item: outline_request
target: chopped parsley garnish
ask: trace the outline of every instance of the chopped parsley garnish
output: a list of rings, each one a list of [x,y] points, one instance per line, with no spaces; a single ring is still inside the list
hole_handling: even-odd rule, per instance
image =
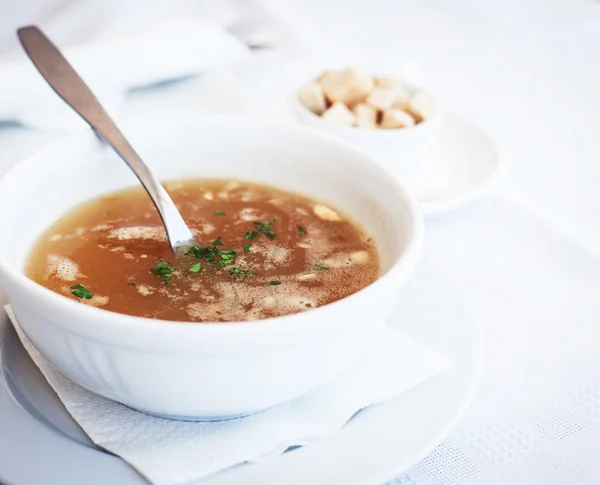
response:
[[[214,240],[212,244],[215,246],[219,246],[223,245],[223,243],[221,239],[222,236],[220,236],[215,240]]]
[[[248,270],[236,268],[232,268],[228,271],[231,276],[251,276],[256,274]]]
[[[213,211],[213,214],[219,216],[224,216],[226,215],[224,211]]]
[[[266,236],[271,239],[275,238],[276,234],[272,231],[271,226],[275,223],[275,219],[272,220],[268,222],[254,222],[254,224],[258,231]]]
[[[155,263],[155,268],[151,268],[150,271],[153,274],[158,276],[162,278],[163,283],[167,284],[172,280],[171,274],[176,271],[176,269],[168,266],[168,263],[162,259],[159,262]]]
[[[217,250],[218,253],[221,258],[219,262],[219,266],[224,267],[228,265],[230,265],[234,263],[236,255],[236,251],[234,250]]]
[[[326,270],[330,268],[326,265],[322,264],[315,264],[311,266],[313,267],[312,268],[316,270]]]
[[[217,254],[217,250],[218,249],[210,247],[212,248],[205,248],[204,253],[204,258],[205,258],[207,262],[211,263],[214,261]]]
[[[131,286],[135,286],[135,282],[129,282],[128,285]]]
[[[197,259],[205,259],[209,263],[214,262],[217,255],[220,257],[219,266],[224,267],[234,263],[236,255],[236,251],[231,249],[229,250],[222,250],[212,247],[202,248],[198,246],[194,246],[184,255]]]
[[[272,281],[267,285],[272,286],[276,286],[281,284],[281,282],[277,280],[274,280]]]
[[[255,239],[259,234],[259,232],[253,230],[249,230],[244,236],[246,240],[251,241]]]
[[[197,259],[206,259],[207,262],[213,262],[217,254],[217,248],[213,247],[202,248],[198,246],[192,246],[184,255]]]
[[[250,244],[243,244],[243,249],[244,253],[246,253],[250,252]]]
[[[187,256],[199,259],[204,257],[203,249],[198,246],[193,246],[184,254]]]
[[[306,235],[307,231],[301,226],[297,226],[297,228],[299,232],[299,238],[302,238]]]
[[[194,273],[198,273],[201,271],[202,267],[201,263],[198,262],[198,263],[193,264],[189,269],[190,272]]]
[[[212,263],[217,255],[218,251],[215,247],[209,247],[204,249],[204,256],[207,261],[207,262]]]
[[[81,299],[90,299],[93,297],[94,293],[90,291],[82,285],[79,284],[69,287],[73,290],[72,294]]]

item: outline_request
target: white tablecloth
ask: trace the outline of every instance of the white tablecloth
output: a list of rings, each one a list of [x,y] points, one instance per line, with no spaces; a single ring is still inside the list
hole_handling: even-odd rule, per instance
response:
[[[384,66],[397,61],[448,107],[476,121],[491,134],[510,166],[506,177],[493,193],[470,207],[427,224],[427,244],[463,282],[479,310],[485,338],[486,362],[480,386],[471,408],[455,431],[428,457],[393,482],[399,484],[438,485],[459,484],[600,484],[600,299],[597,295],[600,283],[600,137],[600,3],[589,0],[512,0],[491,3],[472,0],[427,0],[419,2],[391,0],[351,0],[324,2],[320,0],[271,0],[264,3],[321,59],[348,60],[355,64]],[[21,151],[28,152],[46,141],[40,135]],[[2,137],[22,135],[4,130]],[[12,161],[4,159],[0,161],[3,169]],[[255,78],[248,85],[261,85]]]

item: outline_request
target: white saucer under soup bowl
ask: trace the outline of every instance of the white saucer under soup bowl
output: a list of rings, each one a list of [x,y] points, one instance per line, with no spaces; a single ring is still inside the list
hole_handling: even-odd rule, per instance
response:
[[[422,240],[422,220],[413,201],[400,185],[366,156],[341,140],[302,127],[273,124],[229,115],[144,119],[122,128],[145,160],[161,179],[232,178],[270,184],[305,194],[335,205],[354,217],[375,240],[380,254],[382,277],[359,292],[331,304],[292,315],[255,321],[223,323],[192,323],[163,321],[115,313],[77,302],[46,289],[26,277],[23,271],[32,246],[41,233],[70,209],[91,198],[136,184],[136,178],[111,150],[102,145],[91,131],[75,134],[45,148],[14,166],[0,181],[0,225],[10,237],[0,238],[0,284],[24,332],[39,351],[62,373],[89,390],[139,410],[157,415],[187,419],[222,419],[256,412],[293,398],[326,383],[350,365],[362,353],[386,321],[419,256]]]
[[[289,103],[298,121],[304,125],[336,135],[350,142],[364,151],[382,165],[413,192],[420,177],[423,152],[434,139],[443,115],[440,108],[436,103],[434,116],[410,127],[391,129],[374,129],[346,126],[334,123],[314,113],[302,104],[299,98],[300,86],[289,96]],[[411,94],[422,93],[433,99],[429,94],[410,83],[401,83]]]

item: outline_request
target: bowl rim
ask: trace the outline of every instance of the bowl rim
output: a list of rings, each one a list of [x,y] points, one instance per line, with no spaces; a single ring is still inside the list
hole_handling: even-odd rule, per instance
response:
[[[18,271],[6,266],[0,256],[0,276],[5,279],[4,287],[19,286],[30,295],[33,301],[44,300],[47,305],[55,306],[79,317],[55,323],[65,327],[74,328],[76,333],[84,333],[76,327],[84,327],[90,330],[95,326],[108,327],[117,330],[142,330],[153,333],[179,331],[197,333],[265,332],[275,330],[288,332],[297,327],[307,328],[318,319],[308,318],[304,315],[323,314],[351,301],[376,292],[385,284],[393,281],[393,276],[404,273],[409,275],[417,264],[423,242],[424,222],[416,202],[409,192],[379,164],[362,150],[332,134],[324,133],[316,129],[295,124],[286,124],[235,114],[187,114],[175,116],[160,116],[139,119],[133,118],[125,124],[138,127],[145,125],[154,125],[158,122],[168,123],[170,119],[188,123],[215,122],[226,123],[230,122],[259,124],[264,129],[276,131],[304,133],[312,137],[317,137],[336,147],[360,155],[352,162],[360,164],[384,176],[394,192],[398,194],[405,205],[412,229],[404,250],[385,273],[372,283],[352,294],[331,303],[292,314],[247,321],[217,322],[202,322],[176,321],[134,316],[83,304],[52,291],[28,278],[22,270]],[[96,140],[96,136],[91,128],[66,136],[35,151],[11,167],[0,179],[0,189],[14,177],[20,176],[19,172],[26,172],[27,165],[52,152],[78,141]],[[72,323],[81,318],[87,320],[85,325]],[[4,290],[11,299],[12,292]]]
[[[387,129],[368,129],[351,126],[340,125],[329,122],[303,105],[298,96],[300,89],[311,81],[307,81],[301,85],[296,86],[293,91],[288,97],[288,101],[292,108],[301,114],[308,117],[313,121],[332,130],[335,130],[346,135],[354,135],[367,137],[372,136],[380,138],[388,138],[397,137],[401,132],[406,138],[406,133],[413,133],[422,131],[437,123],[442,116],[442,111],[436,98],[431,95],[427,90],[422,89],[410,81],[406,81],[397,76],[389,76],[396,78],[404,85],[408,87],[413,91],[417,90],[434,100],[435,106],[435,111],[434,116],[410,127],[405,128]],[[318,75],[323,73],[323,69],[319,73],[311,78],[314,83]],[[378,76],[377,74],[372,76]]]

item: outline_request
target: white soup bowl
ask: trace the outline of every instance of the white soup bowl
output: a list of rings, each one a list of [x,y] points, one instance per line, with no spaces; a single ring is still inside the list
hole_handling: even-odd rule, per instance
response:
[[[142,411],[169,417],[200,419],[221,419],[260,411],[319,387],[347,368],[365,349],[384,324],[419,256],[423,231],[421,217],[404,189],[366,156],[345,143],[305,128],[271,124],[241,117],[209,115],[138,121],[124,130],[145,161],[161,179],[230,178],[260,182],[303,193],[333,204],[354,217],[374,239],[380,252],[382,276],[368,287],[342,300],[293,315],[248,322],[216,323],[192,323],[163,321],[120,314],[86,305],[48,290],[25,277],[24,270],[32,245],[45,229],[71,209],[88,199],[136,184],[135,177],[121,160],[89,131],[73,135],[47,147],[19,163],[0,180],[0,224],[4,235],[0,240],[0,283],[24,332],[40,352],[65,375],[89,390]]]

